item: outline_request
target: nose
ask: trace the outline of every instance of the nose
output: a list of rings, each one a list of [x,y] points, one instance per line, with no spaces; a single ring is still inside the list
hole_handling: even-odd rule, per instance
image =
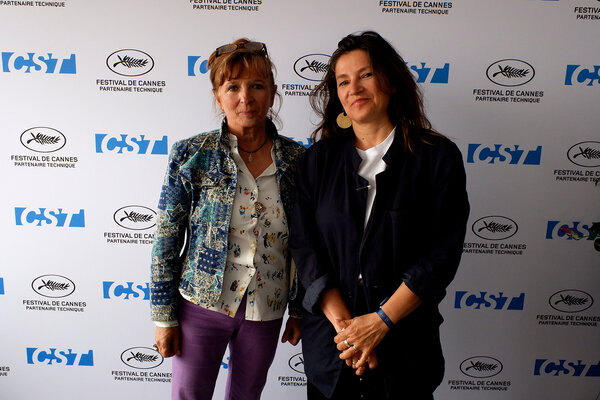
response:
[[[354,94],[358,93],[362,90],[362,86],[360,80],[353,79],[352,81],[351,79],[349,86],[350,94]]]
[[[251,102],[252,99],[251,92],[250,88],[246,86],[242,86],[239,91],[240,99],[241,102],[247,103]]]

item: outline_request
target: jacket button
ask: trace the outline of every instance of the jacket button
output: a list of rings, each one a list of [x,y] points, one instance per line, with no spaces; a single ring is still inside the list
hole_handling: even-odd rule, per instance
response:
[[[350,300],[353,296],[351,292],[348,292],[347,295],[347,296]]]

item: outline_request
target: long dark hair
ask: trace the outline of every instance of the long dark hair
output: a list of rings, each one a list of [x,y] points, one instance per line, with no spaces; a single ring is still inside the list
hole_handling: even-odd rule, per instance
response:
[[[388,115],[391,121],[403,135],[405,150],[412,151],[417,140],[422,140],[421,133],[432,129],[430,121],[425,116],[421,93],[412,74],[402,58],[389,42],[373,31],[367,31],[357,34],[351,34],[345,37],[338,43],[338,47],[330,58],[328,69],[322,81],[311,93],[310,102],[314,111],[323,119],[311,136],[313,140],[324,138],[332,138],[350,134],[352,128],[342,129],[336,123],[336,117],[344,111],[338,96],[335,74],[336,63],[341,56],[354,50],[365,50],[369,56],[380,88],[390,94],[390,102],[388,108]]]

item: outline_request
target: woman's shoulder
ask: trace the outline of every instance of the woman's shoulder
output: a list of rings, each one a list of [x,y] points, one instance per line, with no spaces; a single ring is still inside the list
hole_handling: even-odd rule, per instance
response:
[[[201,133],[188,138],[179,140],[174,143],[171,150],[172,155],[176,157],[188,157],[203,149],[217,149],[219,144],[220,131],[216,129],[211,131]]]
[[[308,148],[307,153],[309,153],[313,156],[325,156],[330,154],[334,155],[338,155],[343,152],[341,150],[345,145],[349,138],[341,137],[333,137],[331,138],[324,138],[320,139],[315,142]]]
[[[278,135],[279,140],[283,151],[288,157],[294,160],[300,157],[300,155],[304,153],[306,149],[303,145],[292,139],[286,136]]]
[[[420,133],[419,137],[420,139],[417,144],[417,152],[423,152],[443,154],[460,152],[457,145],[448,137],[442,134],[432,130],[427,130],[423,129]]]

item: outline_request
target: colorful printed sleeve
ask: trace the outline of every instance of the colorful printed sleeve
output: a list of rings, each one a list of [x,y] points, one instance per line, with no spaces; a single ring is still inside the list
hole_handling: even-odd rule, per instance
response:
[[[151,320],[164,322],[177,321],[177,311],[178,288],[181,275],[183,258],[181,255],[185,240],[191,206],[189,191],[179,173],[180,168],[186,157],[188,149],[187,141],[180,141],[173,145],[169,158],[167,170],[158,206],[158,217],[152,252],[150,293],[151,301]]]

